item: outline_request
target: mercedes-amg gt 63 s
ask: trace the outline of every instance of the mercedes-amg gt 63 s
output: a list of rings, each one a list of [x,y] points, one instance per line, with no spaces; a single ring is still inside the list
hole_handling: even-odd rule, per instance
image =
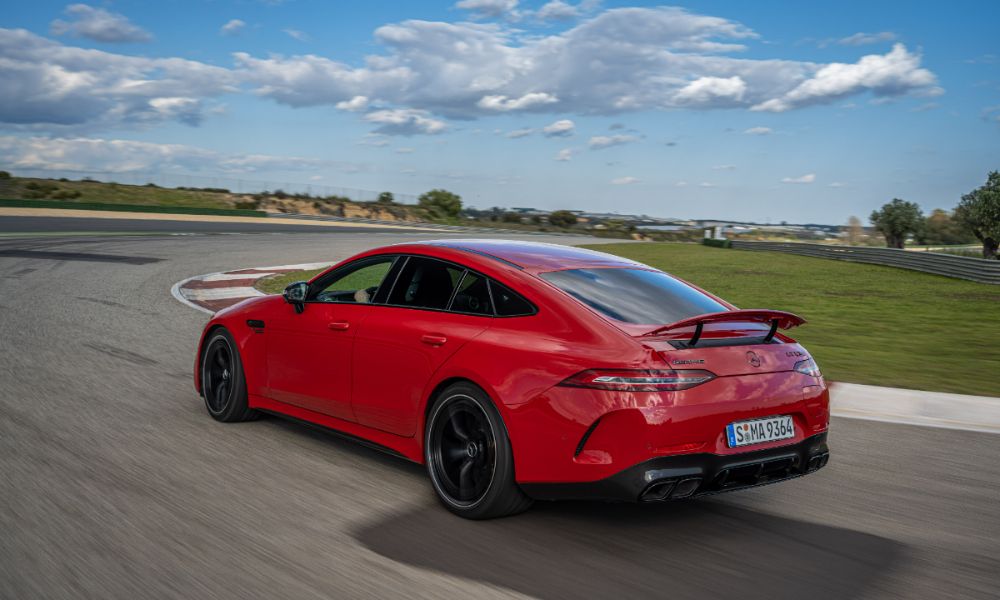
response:
[[[603,253],[558,245],[492,240],[449,240],[388,246],[364,252],[332,267],[309,281],[290,284],[282,295],[249,299],[216,314],[205,327],[195,362],[195,384],[213,418],[225,422],[245,421],[265,410],[322,425],[426,465],[434,491],[449,511],[474,520],[509,515],[525,510],[535,498],[652,502],[680,499],[767,484],[811,473],[828,463],[829,391],[810,353],[781,331],[805,322],[795,314],[773,310],[741,309],[684,281],[649,266]]]

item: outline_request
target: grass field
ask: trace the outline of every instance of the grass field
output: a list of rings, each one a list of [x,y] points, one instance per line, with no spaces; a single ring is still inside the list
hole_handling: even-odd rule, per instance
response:
[[[702,287],[743,308],[768,308],[792,311],[809,320],[807,324],[790,332],[810,350],[829,380],[925,390],[995,396],[1000,397],[1000,287],[935,276],[907,270],[776,253],[710,248],[696,244],[600,244],[591,248],[627,257],[657,267]],[[317,270],[282,275],[259,282],[259,290],[277,294],[290,282],[312,278]]]
[[[225,209],[233,207],[224,201],[224,195],[213,192],[198,191],[86,181],[62,181],[46,179],[20,178],[0,179],[0,197],[6,198],[47,199],[56,199],[68,204],[81,203],[130,204],[138,205]],[[29,189],[30,185],[42,189]]]

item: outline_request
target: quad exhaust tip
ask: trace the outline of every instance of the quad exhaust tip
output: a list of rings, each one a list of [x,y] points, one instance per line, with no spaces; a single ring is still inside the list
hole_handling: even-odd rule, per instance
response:
[[[664,480],[655,482],[646,488],[639,498],[641,502],[649,502],[664,501],[670,499],[680,499],[689,497],[695,493],[701,484],[701,478],[690,478],[681,480]]]

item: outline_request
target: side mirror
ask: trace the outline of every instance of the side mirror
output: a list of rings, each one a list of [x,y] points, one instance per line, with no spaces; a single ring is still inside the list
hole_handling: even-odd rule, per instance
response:
[[[303,312],[306,298],[309,287],[308,282],[300,281],[288,285],[283,292],[283,296],[286,302],[294,306],[297,314]]]

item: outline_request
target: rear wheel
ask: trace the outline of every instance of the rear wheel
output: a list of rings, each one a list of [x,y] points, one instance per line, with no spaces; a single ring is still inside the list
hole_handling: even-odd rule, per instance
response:
[[[221,328],[214,331],[210,336],[204,347],[201,360],[201,381],[202,393],[209,414],[215,419],[222,422],[236,422],[253,420],[259,413],[249,408],[244,371],[236,344],[227,330]]]
[[[515,514],[526,510],[533,502],[518,487],[514,478],[514,466],[511,446],[501,417],[486,394],[480,388],[468,383],[458,383],[450,386],[438,395],[430,411],[425,433],[425,459],[435,492],[446,507],[459,516],[472,519],[487,519]]]

